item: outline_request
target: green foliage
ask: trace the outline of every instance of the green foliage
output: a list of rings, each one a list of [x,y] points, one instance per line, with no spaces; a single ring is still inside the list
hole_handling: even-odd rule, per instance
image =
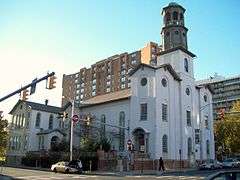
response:
[[[1,116],[0,119],[0,158],[1,160],[4,156],[5,157],[7,145],[8,138],[8,134],[6,129],[8,125],[8,121],[4,119]]]
[[[240,112],[240,101],[237,101],[233,106],[230,111],[230,113],[227,113],[224,118],[223,120],[220,120],[215,123],[215,129],[214,127],[215,132],[216,148],[217,151],[218,149],[218,154],[223,153],[223,155],[227,155],[240,154],[240,113],[233,113],[236,112]]]
[[[57,152],[61,152],[59,151],[64,152],[69,152],[69,144],[66,140],[62,140],[60,143],[56,144],[51,144],[51,148],[50,151]]]
[[[99,149],[103,149],[106,153],[107,152],[111,149],[111,142],[108,138],[104,137],[97,141],[92,140],[94,139],[86,138],[81,138],[80,145],[80,151],[85,152],[95,152]]]

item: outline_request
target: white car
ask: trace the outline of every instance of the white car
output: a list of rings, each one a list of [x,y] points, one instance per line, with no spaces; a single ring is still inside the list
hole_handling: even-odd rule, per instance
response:
[[[58,172],[67,173],[82,173],[82,166],[81,161],[77,160],[79,161],[76,160],[75,161],[67,162],[61,161],[63,162],[59,162],[55,164],[54,163],[51,167],[51,170],[56,173]]]
[[[200,169],[221,169],[223,166],[224,165],[220,162],[216,160],[210,160],[208,161],[207,161],[199,166]]]
[[[232,158],[230,158],[223,161],[223,167],[228,168],[240,167],[239,166],[239,161],[236,160]]]

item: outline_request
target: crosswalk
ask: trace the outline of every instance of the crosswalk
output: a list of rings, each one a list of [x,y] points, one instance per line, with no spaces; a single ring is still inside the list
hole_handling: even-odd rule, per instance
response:
[[[204,179],[204,177],[190,176],[157,176],[156,179],[171,180],[197,180]]]
[[[16,177],[16,179],[23,180],[58,180],[73,179],[84,179],[95,178],[98,176],[88,175],[70,175],[58,174],[60,175],[50,176],[45,175],[37,176],[22,176]]]

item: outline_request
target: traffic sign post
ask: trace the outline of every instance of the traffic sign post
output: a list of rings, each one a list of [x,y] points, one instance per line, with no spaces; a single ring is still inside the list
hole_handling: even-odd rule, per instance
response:
[[[79,119],[78,114],[77,116],[76,114],[72,116],[72,121],[75,123],[77,123]]]

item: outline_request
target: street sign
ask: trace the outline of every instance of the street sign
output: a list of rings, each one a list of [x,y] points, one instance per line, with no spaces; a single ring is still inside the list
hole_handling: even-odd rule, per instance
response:
[[[73,115],[72,120],[75,124],[78,120],[79,120],[78,115]]]
[[[132,141],[130,139],[127,141],[127,145],[132,145]]]

